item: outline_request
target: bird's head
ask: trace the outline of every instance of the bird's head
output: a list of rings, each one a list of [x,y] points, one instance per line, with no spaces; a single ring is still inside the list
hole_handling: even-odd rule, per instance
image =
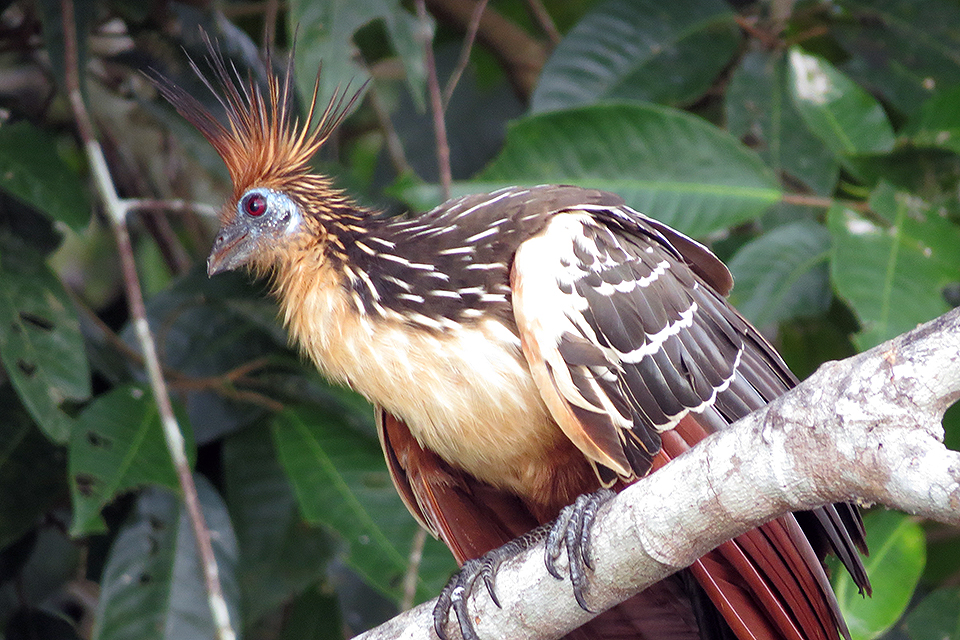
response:
[[[225,109],[225,125],[194,97],[165,78],[155,75],[154,79],[161,92],[185,118],[193,124],[215,148],[228,168],[233,184],[233,194],[220,212],[220,227],[206,266],[209,276],[246,265],[259,273],[271,271],[309,236],[313,242],[324,241],[326,222],[344,211],[356,211],[347,197],[335,188],[329,179],[312,171],[311,160],[337,127],[357,96],[347,100],[344,93],[334,97],[314,121],[317,110],[318,75],[308,113],[303,121],[291,113],[293,98],[291,55],[283,79],[274,74],[268,57],[266,94],[251,77],[244,81],[232,66],[228,66],[214,45],[208,41],[209,54],[207,60],[214,76],[210,80],[192,60],[191,66]]]

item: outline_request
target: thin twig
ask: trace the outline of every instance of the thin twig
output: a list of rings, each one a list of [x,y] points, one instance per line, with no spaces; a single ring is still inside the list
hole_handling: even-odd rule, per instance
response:
[[[403,595],[400,604],[400,610],[403,611],[410,609],[414,604],[419,573],[427,532],[422,527],[418,527],[411,544],[408,566],[403,581]]]
[[[195,213],[205,217],[217,218],[218,213],[217,209],[210,205],[179,199],[155,199],[132,198],[123,200],[124,207],[129,211],[137,210],[152,211],[163,211],[180,214],[183,213]]]
[[[539,0],[527,0],[528,7],[532,15],[550,42],[552,47],[556,47],[563,38],[542,2]]]
[[[847,208],[859,211],[869,211],[869,204],[864,202],[841,200],[828,197],[816,196],[804,194],[788,193],[782,195],[781,202],[788,204],[806,206],[828,209],[835,204],[841,203]]]
[[[475,7],[469,23],[467,31],[460,53],[458,61],[451,75],[443,92],[442,105],[442,110],[445,113],[449,105],[453,92],[469,62],[471,52],[483,13],[489,0],[480,0]]]
[[[101,147],[95,138],[93,125],[80,90],[80,70],[73,0],[60,0],[64,29],[65,74],[69,99],[78,130],[90,165],[97,191],[110,220],[118,248],[129,309],[145,361],[151,387],[161,420],[167,446],[175,466],[189,517],[195,535],[209,603],[218,640],[235,640],[236,636],[229,619],[229,613],[219,580],[219,572],[185,450],[184,440],[174,414],[149,327],[126,220],[129,204],[119,198],[114,185]]]
[[[449,199],[452,185],[452,176],[450,164],[450,152],[447,137],[436,65],[432,44],[432,30],[428,28],[430,24],[427,14],[425,0],[416,0],[415,4],[424,51],[425,64],[427,69],[427,80],[431,111],[433,116],[439,176],[441,188],[444,199]]]
[[[400,175],[411,174],[413,170],[407,159],[399,136],[390,117],[390,113],[384,105],[376,82],[370,82],[368,94],[373,109],[384,135],[387,153],[394,170]]]

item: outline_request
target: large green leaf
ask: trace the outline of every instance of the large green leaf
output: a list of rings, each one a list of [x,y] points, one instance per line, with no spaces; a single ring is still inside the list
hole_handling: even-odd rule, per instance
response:
[[[871,218],[839,205],[833,207],[827,215],[833,243],[831,278],[837,292],[851,307],[860,321],[862,330],[856,339],[859,347],[865,349],[902,333],[947,311],[948,307],[942,294],[943,287],[960,279],[960,228],[938,215],[915,196],[896,192],[888,185],[881,185],[870,198],[871,210],[879,217]]]
[[[326,525],[338,532],[348,547],[347,562],[375,588],[396,600],[400,600],[402,579],[407,569],[412,540],[418,526],[407,511],[390,480],[377,440],[350,427],[340,414],[313,409],[283,411],[273,422],[272,429],[280,460],[292,482],[303,515],[309,521]],[[441,543],[429,538],[424,551],[417,594],[418,601],[435,596],[454,568],[452,557]]]
[[[831,30],[850,57],[842,67],[853,77],[905,113],[912,113],[936,91],[960,83],[960,9],[955,2],[947,0],[837,0],[836,4],[848,13],[848,18],[834,23]]]
[[[303,522],[288,480],[277,460],[269,432],[265,429],[248,428],[226,439],[223,446],[223,466],[226,498],[239,543],[241,561],[238,570],[244,605],[244,617],[248,625],[289,599],[322,579],[334,546],[326,532]]]
[[[912,597],[925,563],[925,539],[922,527],[913,519],[900,513],[889,511],[877,511],[866,515],[864,520],[870,554],[864,561],[873,589],[873,596],[866,598],[860,595],[858,589],[846,571],[835,571],[833,582],[842,614],[850,629],[852,640],[872,640],[894,625],[905,610]]]
[[[78,232],[90,222],[91,209],[77,174],[65,164],[58,154],[54,143],[45,132],[23,121],[0,127],[0,188],[32,206],[54,220],[62,222]]]
[[[80,415],[69,441],[69,473],[74,510],[71,534],[76,536],[103,531],[105,526],[99,514],[102,508],[120,494],[151,482],[174,489],[179,486],[175,467],[167,449],[158,412],[152,396],[141,388],[133,386],[120,386],[94,400]],[[178,421],[182,430],[187,430],[187,423],[181,415]],[[187,431],[185,440],[192,445],[192,435]],[[194,458],[191,447],[189,458]]]
[[[794,105],[812,133],[822,140],[838,157],[859,154],[880,153],[892,150],[895,140],[892,127],[879,102],[823,58],[807,53],[795,47],[789,51],[789,86]]]
[[[141,494],[130,517],[120,530],[112,545],[104,568],[93,636],[94,640],[165,640],[216,638],[196,547],[195,539],[184,505],[167,490],[151,487]],[[218,566],[219,576],[231,621],[235,629],[239,628],[239,590],[236,579],[237,545],[225,505],[215,489],[201,476],[196,476],[197,491]]]
[[[666,3],[655,0],[608,0],[593,8],[563,39],[544,67],[531,101],[532,112],[542,112],[616,99],[625,99],[681,105],[691,102],[703,94],[735,53],[739,42],[739,33],[731,7],[720,0],[678,0]]]
[[[749,143],[778,175],[783,172],[801,181],[817,193],[828,195],[833,191],[839,171],[839,165],[831,151],[807,129],[799,115],[787,90],[787,73],[785,56],[781,53],[776,55],[763,51],[750,51],[743,57],[731,76],[726,92],[725,111],[728,131]]]
[[[0,235],[0,358],[24,404],[49,438],[62,443],[68,438],[73,421],[60,407],[67,400],[82,401],[90,396],[90,371],[75,311],[62,285],[34,249],[9,236]]]
[[[423,61],[423,45],[417,34],[432,31],[433,24],[420,25],[415,17],[407,11],[399,0],[332,0],[328,2],[312,2],[308,0],[292,0],[289,4],[288,19],[291,33],[297,33],[296,65],[295,69],[297,84],[303,96],[311,96],[318,71],[322,67],[318,102],[321,108],[340,91],[349,87],[357,91],[370,77],[365,66],[357,63],[358,57],[353,38],[356,31],[376,20],[383,20],[390,42],[402,61],[411,92],[419,104],[423,104],[426,73]]]
[[[798,222],[777,228],[744,245],[728,264],[736,283],[729,299],[747,319],[758,326],[774,324],[790,318],[822,314],[826,311],[831,299],[827,265],[830,255],[830,235],[826,228],[813,222]]]
[[[960,588],[954,586],[936,590],[923,599],[905,618],[905,628],[911,640],[960,640]]]
[[[758,156],[724,132],[695,116],[657,105],[617,104],[590,106],[523,118],[511,127],[503,151],[475,181],[455,184],[454,194],[484,191],[513,184],[567,183],[603,189],[622,195],[629,205],[689,235],[700,236],[757,217],[781,196],[774,178]],[[421,207],[440,199],[436,187],[409,188],[403,195]]]

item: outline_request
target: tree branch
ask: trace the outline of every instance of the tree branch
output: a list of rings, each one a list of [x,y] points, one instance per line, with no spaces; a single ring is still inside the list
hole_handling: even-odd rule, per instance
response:
[[[588,602],[595,611],[603,611],[689,564],[717,545],[782,514],[848,500],[873,502],[950,524],[960,524],[960,454],[943,447],[942,413],[960,397],[960,308],[903,335],[856,357],[826,364],[795,389],[721,433],[715,434],[655,473],[626,489],[602,510],[592,532],[592,553],[597,567],[590,580]],[[552,579],[543,566],[543,548],[538,546],[502,566],[496,590],[504,609],[495,606],[481,586],[467,604],[481,637],[556,638],[593,617],[576,605],[569,582]],[[392,638],[432,638],[432,600],[359,637],[368,640]],[[459,637],[455,623],[447,626],[450,637]]]

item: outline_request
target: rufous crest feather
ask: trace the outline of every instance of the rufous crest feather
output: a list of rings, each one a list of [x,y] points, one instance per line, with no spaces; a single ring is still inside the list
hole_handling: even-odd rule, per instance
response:
[[[226,126],[193,96],[155,71],[151,76],[162,94],[215,148],[227,167],[233,183],[235,200],[254,185],[284,191],[296,191],[305,189],[304,180],[321,183],[313,186],[330,189],[329,182],[324,178],[311,174],[311,160],[339,125],[361,93],[362,89],[347,99],[348,91],[337,91],[316,119],[320,74],[318,70],[306,118],[302,120],[292,112],[294,102],[292,81],[293,52],[289,55],[284,75],[281,79],[274,73],[269,48],[265,62],[267,73],[266,96],[250,74],[244,82],[235,66],[226,62],[217,45],[204,34],[209,52],[206,61],[213,73],[212,82],[191,58],[190,66],[223,107],[227,122]]]

